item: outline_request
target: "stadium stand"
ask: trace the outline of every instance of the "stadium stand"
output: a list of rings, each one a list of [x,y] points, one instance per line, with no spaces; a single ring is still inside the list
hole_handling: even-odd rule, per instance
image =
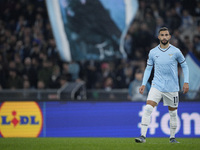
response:
[[[79,83],[85,81],[87,89],[104,89],[105,91],[113,89],[127,89],[132,81],[134,80],[134,75],[137,69],[144,71],[148,52],[152,48],[158,43],[156,35],[159,28],[163,26],[168,26],[171,30],[172,38],[171,43],[180,48],[185,55],[190,51],[200,60],[200,2],[193,0],[190,1],[184,0],[180,3],[179,1],[152,0],[148,1],[144,0],[139,0],[139,9],[135,19],[132,24],[125,38],[125,43],[124,47],[128,55],[128,59],[120,59],[113,61],[99,61],[91,60],[67,62],[63,62],[60,58],[52,32],[44,0],[1,0],[0,3],[0,83],[0,89],[57,89],[67,82],[75,82]]]

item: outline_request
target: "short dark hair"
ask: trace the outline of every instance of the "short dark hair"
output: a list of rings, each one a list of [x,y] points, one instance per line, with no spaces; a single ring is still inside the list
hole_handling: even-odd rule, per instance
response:
[[[159,29],[159,33],[162,31],[168,31],[170,30],[166,27],[163,27]]]

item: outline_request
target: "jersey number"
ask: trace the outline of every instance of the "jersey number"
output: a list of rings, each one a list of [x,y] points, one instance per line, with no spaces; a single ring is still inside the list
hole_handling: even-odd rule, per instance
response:
[[[172,98],[174,98],[174,104],[178,103],[179,99],[178,100],[178,96]]]

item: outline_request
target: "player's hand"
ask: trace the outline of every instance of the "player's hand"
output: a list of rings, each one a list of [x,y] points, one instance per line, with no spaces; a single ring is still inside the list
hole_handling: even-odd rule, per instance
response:
[[[140,94],[144,94],[143,93],[145,89],[145,86],[143,84],[139,89]]]
[[[183,88],[183,94],[186,94],[189,90],[189,84],[188,83],[184,83]]]

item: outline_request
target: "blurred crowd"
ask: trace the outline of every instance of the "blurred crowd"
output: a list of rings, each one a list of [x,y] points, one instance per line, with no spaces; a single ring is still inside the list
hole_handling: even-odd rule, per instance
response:
[[[182,51],[184,55],[188,53],[188,51],[193,52],[200,59],[200,52],[199,48],[200,40],[200,1],[196,0],[186,1],[188,0],[160,0],[162,1],[154,0],[147,1],[143,0],[139,0],[139,9],[136,16],[129,29],[128,33],[125,38],[126,38],[125,47],[126,50],[129,55],[129,59],[138,59],[138,56],[147,60],[147,56],[150,49],[156,46],[159,42],[157,38],[159,29],[164,26],[168,27],[172,36],[170,43],[177,47]]]
[[[88,89],[104,89],[108,91],[115,89],[129,88],[129,100],[133,94],[131,94],[135,87],[139,88],[142,78],[143,73],[145,68],[149,50],[157,45],[159,42],[157,38],[159,28],[165,26],[169,28],[172,36],[171,44],[181,49],[181,50],[185,56],[189,51],[195,54],[195,56],[200,60],[200,1],[196,0],[187,1],[187,0],[139,0],[139,9],[136,16],[131,25],[125,38],[124,48],[128,55],[128,59],[121,59],[113,61],[104,61],[102,62],[93,60],[81,61],[64,62],[60,59],[49,20],[44,0],[1,0],[0,3],[0,83],[0,89],[40,89],[59,88],[66,83],[71,81],[76,82],[85,81]],[[133,84],[139,85],[134,87]]]
[[[0,69],[0,89],[18,89],[41,88],[41,89],[50,87],[55,88],[59,87],[63,82],[61,79],[66,80],[66,76],[61,77],[59,82],[58,84],[57,78],[60,72],[60,67],[57,65],[60,63],[55,41],[53,37],[44,1],[24,0],[17,1],[13,0],[1,0],[0,3]]]

